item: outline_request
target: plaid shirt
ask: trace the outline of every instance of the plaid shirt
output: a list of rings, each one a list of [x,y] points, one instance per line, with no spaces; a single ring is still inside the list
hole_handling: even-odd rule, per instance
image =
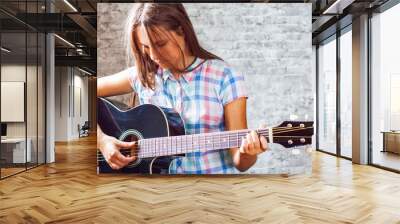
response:
[[[169,108],[174,108],[181,116],[184,121],[185,125],[186,134],[193,134],[222,131],[225,131],[224,114],[224,105],[240,97],[247,97],[244,84],[244,77],[233,70],[226,62],[219,60],[208,60],[203,63],[203,59],[197,58],[188,70],[194,69],[184,74],[177,81],[169,70],[159,69],[156,76],[156,87],[154,91],[143,86],[137,76],[135,76],[135,72],[131,72],[131,84],[134,90],[138,93],[140,104],[148,103]],[[172,161],[169,172],[172,174],[214,174],[237,173],[228,150],[219,150],[217,151],[199,152],[187,153],[185,157],[178,157]]]

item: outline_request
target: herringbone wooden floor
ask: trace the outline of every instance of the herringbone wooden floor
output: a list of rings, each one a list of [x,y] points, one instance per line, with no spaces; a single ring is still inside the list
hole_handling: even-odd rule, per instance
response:
[[[400,175],[371,167],[352,165],[351,162],[320,153],[314,153],[313,175],[281,176],[214,176],[156,177],[124,175],[97,176],[95,164],[95,137],[89,137],[80,141],[57,145],[57,159],[55,164],[43,166],[4,180],[0,182],[0,223],[172,223],[375,223],[400,223]]]

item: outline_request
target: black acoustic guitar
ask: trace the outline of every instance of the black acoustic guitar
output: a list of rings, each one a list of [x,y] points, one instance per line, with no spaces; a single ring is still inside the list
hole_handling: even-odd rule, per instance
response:
[[[164,174],[168,173],[169,167],[172,160],[178,156],[183,156],[187,153],[198,151],[220,150],[230,148],[240,148],[241,140],[250,130],[246,130],[228,131],[198,134],[185,135],[185,130],[183,121],[178,113],[168,108],[163,108],[150,104],[141,105],[125,111],[121,110],[104,98],[97,98],[98,116],[98,124],[105,134],[116,138],[123,141],[139,141],[136,145],[135,149],[121,149],[121,153],[125,155],[137,155],[136,161],[119,170],[113,170],[107,163],[99,150],[97,151],[98,169],[98,173],[117,173]],[[264,129],[258,129],[257,133],[266,137],[268,143],[277,143],[282,145],[287,148],[311,144],[311,138],[313,134],[313,121],[285,121],[276,127]]]

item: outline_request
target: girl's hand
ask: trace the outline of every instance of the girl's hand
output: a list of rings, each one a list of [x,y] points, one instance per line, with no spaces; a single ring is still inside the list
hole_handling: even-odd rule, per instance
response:
[[[124,142],[117,139],[113,137],[103,134],[100,140],[99,141],[99,148],[103,155],[103,156],[112,169],[120,169],[132,162],[136,160],[136,156],[124,156],[120,151],[121,148],[128,149],[132,148],[135,144],[137,142]]]
[[[263,136],[259,137],[259,135],[254,130],[252,131],[246,135],[246,137],[242,139],[242,141],[240,149],[239,148],[240,153],[244,154],[253,155],[257,155],[267,151],[268,147],[266,138]]]

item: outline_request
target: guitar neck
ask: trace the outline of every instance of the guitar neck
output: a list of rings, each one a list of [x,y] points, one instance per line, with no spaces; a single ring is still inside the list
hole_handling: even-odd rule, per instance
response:
[[[240,147],[242,140],[250,130],[240,130],[238,131],[228,131],[211,133],[201,134],[197,134],[177,136],[156,138],[147,139],[143,139],[139,141],[139,150],[137,154],[139,158],[144,158],[162,156],[174,155],[200,151],[204,152],[207,151],[217,150],[229,148],[236,148]],[[261,129],[257,132],[265,137],[269,143],[269,138],[268,129]]]

